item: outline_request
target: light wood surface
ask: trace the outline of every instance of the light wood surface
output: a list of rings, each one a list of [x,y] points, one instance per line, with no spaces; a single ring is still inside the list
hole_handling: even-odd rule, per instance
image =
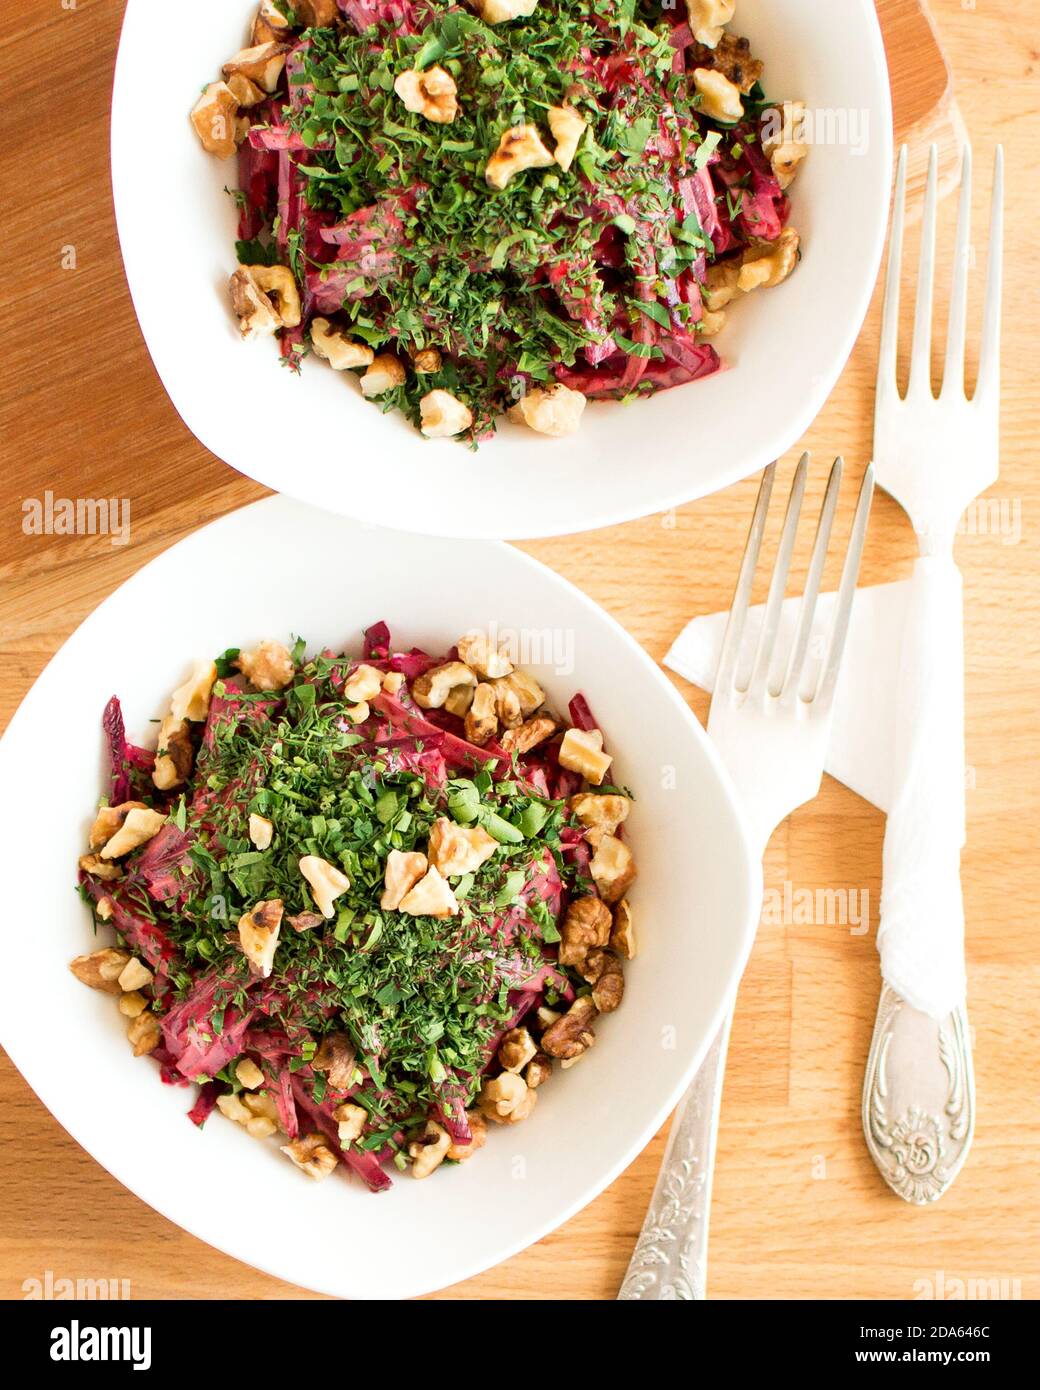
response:
[[[953,1189],[935,1209],[912,1210],[887,1192],[865,1152],[859,1125],[860,1089],[879,985],[875,942],[884,818],[835,782],[776,831],[766,856],[766,885],[867,890],[869,931],[822,925],[763,925],[739,999],[723,1106],[712,1231],[711,1290],[715,1297],[913,1298],[920,1280],[1010,1278],[1027,1298],[1040,1296],[1040,968],[1037,964],[1040,696],[1036,346],[1040,301],[1033,246],[1040,205],[1040,37],[1034,0],[936,0],[933,11],[981,172],[988,170],[996,140],[1007,148],[1009,187],[1002,479],[990,495],[1003,501],[1010,534],[965,534],[959,543],[967,612],[968,843],[963,862],[978,1103],[975,1150]],[[0,289],[6,333],[2,396],[4,454],[0,495],[0,727],[64,639],[107,593],[154,555],[197,526],[262,494],[207,453],[180,423],[154,374],[138,331],[119,262],[108,187],[108,97],[122,5],[119,0],[8,0],[1,43],[6,73],[0,167],[9,273]],[[22,1280],[42,1274],[129,1278],[134,1296],[271,1298],[303,1295],[204,1246],[144,1206],[76,1147],[0,1056],[0,1297],[20,1297]],[[752,479],[718,496],[612,530],[524,547],[582,587],[659,659],[687,617],[727,606],[757,483]],[[616,1293],[662,1157],[662,1133],[599,1200],[539,1245],[441,1297],[607,1299]],[[817,451],[816,494],[833,452],[846,454],[845,522],[869,450],[878,298],[838,388],[803,442]],[[49,488],[60,495],[132,497],[132,544],[120,550],[101,537],[23,536],[21,502]],[[864,563],[865,583],[907,573],[916,549],[905,516],[879,495]],[[905,73],[924,50],[919,34],[894,86],[913,126],[927,125],[918,83],[945,101],[942,73]],[[676,682],[702,719],[707,698]],[[947,269],[952,207],[945,205],[943,230]],[[888,0],[914,30],[906,0]],[[153,170],[159,206],[163,171]]]

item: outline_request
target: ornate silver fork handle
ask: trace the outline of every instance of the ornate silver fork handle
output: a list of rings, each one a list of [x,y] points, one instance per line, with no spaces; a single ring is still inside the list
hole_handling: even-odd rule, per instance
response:
[[[873,490],[873,469],[865,472],[851,532],[823,668],[807,671],[813,624],[841,480],[841,460],[834,461],[821,509],[797,627],[788,651],[778,641],[782,606],[805,486],[808,456],[804,455],[796,469],[747,686],[739,685],[740,656],[753,582],[767,516],[775,465],[765,469],[720,656],[708,727],[741,796],[748,834],[761,855],[774,828],[793,810],[818,794],[833,711],[833,697],[847,634]],[[674,1117],[663,1164],[643,1228],[618,1298],[626,1300],[705,1299],[709,1215],[722,1085],[731,1020],[731,1010]]]
[[[863,1126],[868,1149],[888,1185],[911,1204],[923,1205],[938,1199],[954,1179],[968,1154],[973,1135],[975,1111],[974,1083],[969,1032],[964,1008],[960,1006],[940,1022],[914,1008],[886,983],[881,993],[863,1091]]]
[[[637,1245],[618,1297],[622,1300],[697,1300],[706,1298],[708,1230],[720,1101],[731,1019],[729,1015],[674,1116],[663,1162]]]

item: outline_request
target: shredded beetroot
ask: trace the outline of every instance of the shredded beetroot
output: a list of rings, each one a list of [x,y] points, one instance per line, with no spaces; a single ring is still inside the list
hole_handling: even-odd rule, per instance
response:
[[[182,898],[189,886],[183,870],[190,868],[189,850],[193,840],[191,835],[178,829],[173,823],[167,822],[146,846],[133,868],[133,880],[143,884],[149,896],[158,903]]]
[[[201,1086],[195,1105],[188,1111],[188,1117],[197,1127],[202,1128],[205,1122],[215,1107],[217,1099],[223,1089],[220,1084],[212,1081]]]
[[[118,805],[136,797],[142,787],[150,787],[150,777],[154,764],[154,754],[131,743],[126,739],[124,721],[118,697],[112,696],[105,708],[102,722],[108,745],[111,774],[109,799],[112,804]]]
[[[365,631],[364,657],[366,661],[385,661],[389,655],[391,640],[390,629],[384,620],[374,624]]]

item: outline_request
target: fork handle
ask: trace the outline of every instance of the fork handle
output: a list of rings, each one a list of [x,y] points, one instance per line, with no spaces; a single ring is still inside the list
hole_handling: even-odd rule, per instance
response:
[[[964,1001],[963,908],[959,871],[964,832],[963,620],[961,575],[949,553],[919,557],[910,581],[900,655],[892,801],[888,812],[883,855],[883,886],[878,940],[883,976],[912,1006],[939,1018]]]
[[[969,1032],[964,1008],[963,903],[960,879],[960,853],[964,835],[963,621],[961,578],[949,550],[919,558],[910,582],[902,643],[892,802],[885,831],[881,912],[878,936],[883,984],[864,1084],[863,1121],[868,1150],[891,1189],[913,1204],[933,1201],[949,1187],[966,1156],[974,1128],[974,1094]]]
[[[721,1096],[732,1014],[730,1013],[712,1044],[694,1080],[675,1112],[660,1173],[629,1268],[618,1296],[619,1300],[669,1301],[706,1299],[708,1228]]]

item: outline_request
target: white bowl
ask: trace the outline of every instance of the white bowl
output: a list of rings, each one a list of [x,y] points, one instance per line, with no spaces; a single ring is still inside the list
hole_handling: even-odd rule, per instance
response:
[[[235,213],[222,188],[237,181],[235,161],[219,162],[203,152],[186,117],[196,94],[243,41],[248,0],[193,7],[190,42],[170,43],[168,11],[153,0],[128,0],[117,67],[112,112],[112,175],[120,241],[132,296],[153,362],[179,414],[204,445],[241,472],[274,489],[375,524],[440,536],[520,538],[569,533],[625,521],[708,494],[745,477],[794,445],[825,403],[859,332],[877,274],[887,218],[892,146],[889,88],[883,47],[872,0],[809,4],[804,0],[739,0],[735,24],[766,62],[766,90],[777,99],[804,99],[814,112],[831,113],[831,132],[867,120],[867,149],[857,154],[848,143],[816,145],[793,188],[793,222],[804,237],[802,262],[788,283],[738,304],[717,343],[728,369],[702,381],[626,406],[611,402],[589,405],[579,434],[555,442],[508,423],[476,454],[450,441],[424,441],[399,414],[384,415],[359,396],[357,385],[310,359],[300,379],[283,368],[272,342],[241,343],[224,288],[234,264]],[[156,80],[155,53],[162,52],[162,79]]]
[[[466,548],[362,527],[275,497],[218,520],[157,558],[107,599],[67,642],[33,687],[0,743],[0,864],[23,909],[2,914],[0,1041],[33,1089],[71,1135],[127,1187],[176,1223],[231,1255],[299,1285],[349,1297],[407,1297],[465,1279],[541,1237],[597,1195],[644,1147],[691,1078],[735,989],[757,922],[762,882],[715,748],[677,693],[630,636],[578,591],[517,550],[497,543]],[[267,636],[306,635],[311,645],[349,646],[379,617],[388,620],[399,641],[442,648],[463,630],[492,621],[555,647],[573,671],[533,665],[558,703],[583,688],[606,732],[620,778],[639,796],[629,824],[641,875],[631,897],[641,943],[622,1008],[599,1026],[597,1045],[580,1066],[553,1077],[529,1123],[493,1133],[477,1159],[424,1183],[398,1177],[389,1193],[374,1195],[345,1177],[315,1186],[277,1152],[214,1115],[201,1133],[185,1118],[194,1090],[163,1086],[153,1062],[133,1059],[112,1000],[82,986],[66,968],[73,955],[95,948],[88,913],[74,892],[75,866],[105,777],[99,716],[114,691],[123,701],[130,735],[143,741],[192,658]],[[290,561],[260,568],[272,549]]]

